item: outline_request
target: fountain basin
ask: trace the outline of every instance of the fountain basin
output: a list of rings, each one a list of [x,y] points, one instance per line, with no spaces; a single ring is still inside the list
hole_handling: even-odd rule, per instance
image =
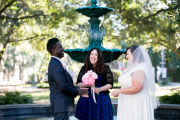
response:
[[[85,7],[81,8],[75,9],[75,11],[80,13],[86,16],[91,17],[100,17],[107,14],[109,12],[113,11],[113,9],[105,7]]]
[[[126,49],[103,49],[105,50],[101,50],[103,54],[105,62],[105,63],[109,63],[117,59],[118,59],[119,56],[126,52]],[[89,50],[85,49],[79,49],[81,48],[77,49],[79,48],[75,49],[67,49],[66,48],[65,53],[67,53],[71,58],[72,59],[79,62],[84,63],[85,58]]]
[[[33,120],[33,118],[38,118],[42,117],[41,120],[45,120],[45,119],[50,116],[53,116],[53,113],[52,113],[50,104],[17,104],[13,105],[0,105],[0,120],[13,120],[11,119],[18,120],[27,120],[27,118],[31,118],[28,120]],[[154,113],[157,120],[180,120],[180,105],[178,104],[162,104],[156,109],[155,109]],[[113,102],[112,100],[112,103],[115,109],[115,117],[117,114],[117,102]],[[72,116],[74,116],[75,112],[75,108],[70,114]],[[52,117],[48,120],[53,120],[53,117]],[[44,117],[46,116],[46,118]],[[39,118],[38,120],[40,120]]]

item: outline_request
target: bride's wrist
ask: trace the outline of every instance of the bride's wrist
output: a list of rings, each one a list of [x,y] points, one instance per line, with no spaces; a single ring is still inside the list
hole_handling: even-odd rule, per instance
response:
[[[121,92],[121,88],[119,91],[119,95]]]

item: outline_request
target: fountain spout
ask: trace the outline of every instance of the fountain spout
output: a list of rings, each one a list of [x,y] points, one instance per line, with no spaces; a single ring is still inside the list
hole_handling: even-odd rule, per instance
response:
[[[97,0],[91,0],[92,5],[90,6],[93,7],[97,7],[96,3],[97,5]]]

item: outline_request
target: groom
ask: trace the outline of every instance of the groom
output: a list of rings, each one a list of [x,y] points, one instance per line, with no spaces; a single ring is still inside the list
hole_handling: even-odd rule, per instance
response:
[[[74,103],[74,98],[78,95],[84,95],[88,93],[87,89],[81,89],[74,86],[73,85],[73,81],[71,77],[67,71],[66,71],[65,67],[62,62],[61,59],[64,55],[64,49],[58,39],[59,38],[50,38],[47,44],[47,49],[51,55],[51,59],[49,63],[48,70],[48,78],[50,93],[50,100],[52,109],[54,113],[54,120],[69,120],[69,115],[70,111],[73,111]]]

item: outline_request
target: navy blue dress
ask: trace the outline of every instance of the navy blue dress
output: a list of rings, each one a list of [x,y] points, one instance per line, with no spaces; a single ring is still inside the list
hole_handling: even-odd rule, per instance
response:
[[[81,97],[81,95],[78,101],[76,109],[75,116],[76,117],[81,120],[113,120],[113,113],[111,101],[109,94],[103,93],[105,92],[100,92],[98,96],[95,92],[95,95],[97,104],[95,103],[91,94],[91,88],[89,88],[88,92],[89,98]],[[95,87],[101,87],[101,76],[99,76],[98,79],[95,80]]]

